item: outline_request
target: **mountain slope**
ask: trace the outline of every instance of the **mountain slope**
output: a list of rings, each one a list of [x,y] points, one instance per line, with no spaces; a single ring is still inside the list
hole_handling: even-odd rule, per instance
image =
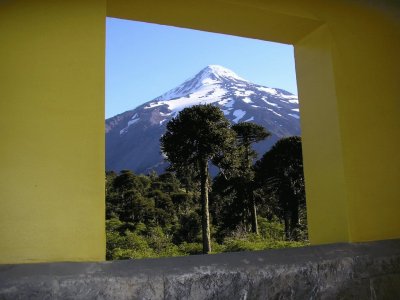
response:
[[[212,104],[218,106],[232,123],[250,121],[263,126],[273,134],[265,141],[256,144],[255,149],[261,155],[273,145],[279,138],[292,135],[300,135],[299,109],[297,96],[281,89],[264,87],[250,82],[240,77],[232,71],[218,65],[209,65],[192,78],[186,81],[177,87],[150,101],[136,108],[113,117],[106,120],[106,169],[118,171],[124,169],[131,169],[138,173],[146,173],[154,169],[159,172],[163,171],[166,165],[160,151],[159,139],[164,132],[166,123],[174,117],[184,108],[198,104]]]

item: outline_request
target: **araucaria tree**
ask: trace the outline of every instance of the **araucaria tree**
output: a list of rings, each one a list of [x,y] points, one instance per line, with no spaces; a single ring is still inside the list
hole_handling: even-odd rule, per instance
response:
[[[242,122],[232,126],[232,129],[236,132],[238,145],[241,149],[240,153],[242,154],[240,168],[239,166],[240,187],[242,190],[240,194],[245,198],[240,200],[246,204],[250,212],[252,232],[258,234],[257,213],[257,209],[253,194],[254,186],[254,176],[253,161],[257,154],[251,147],[251,145],[267,138],[271,134],[263,127],[254,123],[246,122]]]
[[[285,226],[285,234],[287,239],[297,239],[295,232],[299,225],[299,216],[300,211],[305,211],[305,193],[303,167],[301,138],[296,136],[280,139],[255,165],[256,173],[256,180],[260,186],[266,188],[268,194],[269,194],[278,201],[274,207],[276,213],[284,220]]]
[[[232,145],[234,144],[235,134],[229,127],[229,122],[224,116],[221,110],[217,107],[210,105],[198,105],[183,109],[177,117],[171,120],[167,125],[167,132],[160,138],[161,145],[161,149],[174,169],[186,168],[189,166],[196,169],[200,175],[202,215],[202,225],[203,253],[211,253],[211,248],[210,223],[208,198],[209,182],[209,163],[212,162],[219,167],[224,163],[224,156],[229,155],[232,151]]]

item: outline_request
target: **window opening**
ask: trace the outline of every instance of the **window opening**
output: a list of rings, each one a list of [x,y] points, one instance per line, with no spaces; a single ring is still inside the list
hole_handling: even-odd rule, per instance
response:
[[[106,62],[106,203],[107,259],[129,259],[183,255],[302,246],[308,244],[304,182],[301,145],[300,116],[294,65],[293,46],[227,35],[111,18],[107,18]]]

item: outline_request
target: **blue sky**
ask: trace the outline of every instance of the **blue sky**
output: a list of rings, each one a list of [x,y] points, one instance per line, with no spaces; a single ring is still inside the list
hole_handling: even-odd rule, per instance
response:
[[[243,78],[258,84],[270,87],[282,88],[292,93],[297,94],[293,49],[292,45],[287,45],[221,34],[211,33],[174,27],[112,18],[107,18],[106,25],[106,118],[134,108],[143,103],[149,101],[180,84],[187,79],[193,76],[206,66],[212,64],[221,65],[233,71]]]

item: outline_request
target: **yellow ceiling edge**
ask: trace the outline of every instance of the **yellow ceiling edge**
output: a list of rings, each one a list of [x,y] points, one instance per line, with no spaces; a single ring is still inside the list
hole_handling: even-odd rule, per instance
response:
[[[258,39],[289,44],[294,44],[324,23],[315,19],[306,18],[299,16],[285,14],[278,11],[262,9],[256,6],[248,5],[244,5],[243,2],[231,2],[226,0],[220,1],[211,0],[203,1],[186,1],[180,0],[162,1],[158,0],[150,2],[134,2],[127,0],[107,0],[107,16],[112,17],[180,27]]]

